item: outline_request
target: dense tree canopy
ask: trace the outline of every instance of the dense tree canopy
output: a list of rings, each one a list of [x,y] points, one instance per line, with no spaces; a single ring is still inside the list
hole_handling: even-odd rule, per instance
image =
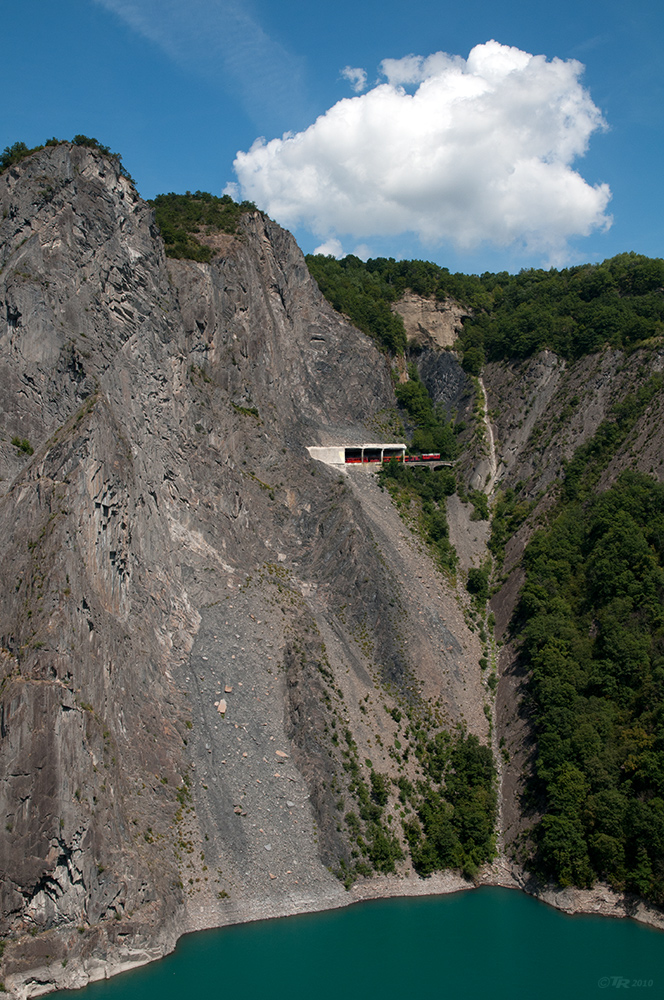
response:
[[[664,260],[626,252],[596,265],[587,264],[559,270],[526,269],[514,276],[505,272],[476,275],[454,274],[430,262],[378,258],[364,263],[352,255],[341,260],[317,255],[306,258],[312,273],[330,302],[390,351],[401,350],[405,343],[403,327],[388,307],[408,288],[421,295],[441,299],[453,297],[470,311],[459,340],[467,370],[477,375],[485,361],[527,356],[546,347],[571,360],[607,345],[624,349],[664,332]]]
[[[309,255],[306,260],[311,273],[318,283],[324,295],[337,310],[348,316],[357,327],[375,339],[383,348],[392,353],[403,351],[406,346],[406,337],[402,318],[391,311],[390,304],[399,297],[397,292],[379,272],[373,272],[357,257],[350,255],[338,261],[329,256]]]
[[[664,904],[664,486],[641,474],[627,470],[614,487],[581,503],[576,497],[566,504],[550,528],[535,534],[524,555],[527,579],[519,606],[526,656],[532,672],[532,693],[538,745],[534,791],[544,805],[544,816],[535,831],[537,869],[562,884],[590,885],[599,876],[619,889],[626,888]]]

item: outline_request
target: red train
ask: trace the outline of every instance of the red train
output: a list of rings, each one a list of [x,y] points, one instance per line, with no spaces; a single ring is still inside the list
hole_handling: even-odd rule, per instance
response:
[[[441,457],[440,453],[427,453],[420,456],[412,456],[406,455],[403,459],[406,463],[412,462],[433,461],[439,461]],[[346,458],[346,464],[380,464],[381,460],[379,456],[372,456],[370,457],[350,457]],[[383,458],[383,464],[392,461],[402,462],[401,455],[391,455]]]

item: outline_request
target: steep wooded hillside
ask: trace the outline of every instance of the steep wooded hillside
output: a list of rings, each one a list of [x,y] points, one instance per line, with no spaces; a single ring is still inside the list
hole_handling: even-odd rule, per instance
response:
[[[664,905],[664,847],[660,833],[664,796],[663,678],[664,562],[662,539],[664,444],[662,429],[664,262],[627,252],[598,265],[467,278],[419,261],[309,258],[330,298],[365,320],[388,305],[403,319],[409,346],[405,359],[395,361],[402,381],[397,388],[423,448],[444,447],[442,424],[451,420],[457,442],[457,491],[447,501],[451,538],[469,590],[481,602],[488,600],[501,648],[490,683],[497,688],[496,716],[501,782],[500,842],[510,857],[532,875],[530,887],[541,894],[549,881],[552,899],[581,901],[584,889],[601,898],[607,883],[630,913],[644,898],[657,907]],[[437,527],[432,511],[421,522],[425,535]],[[366,324],[375,339],[384,341],[382,324]],[[452,287],[466,305],[449,306]],[[424,386],[434,406],[422,406]]]

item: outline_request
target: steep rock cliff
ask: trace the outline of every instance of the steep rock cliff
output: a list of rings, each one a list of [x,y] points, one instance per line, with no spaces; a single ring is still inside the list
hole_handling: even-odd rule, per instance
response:
[[[396,754],[398,704],[435,705],[439,722],[487,736],[479,640],[467,625],[457,599],[368,474],[341,475],[311,460],[305,446],[378,439],[393,412],[394,398],[387,359],[323,301],[291,236],[259,213],[244,217],[238,236],[217,238],[213,263],[166,261],[150,210],[110,160],[91,150],[61,144],[34,155],[0,176],[0,290],[4,323],[0,344],[0,528],[5,586],[1,594],[0,803],[8,821],[0,832],[0,855],[5,983],[22,996],[87,981],[166,952],[183,930],[337,904],[349,898],[329,868],[351,859],[348,832],[340,821],[348,802],[346,762],[393,776],[417,773]]]

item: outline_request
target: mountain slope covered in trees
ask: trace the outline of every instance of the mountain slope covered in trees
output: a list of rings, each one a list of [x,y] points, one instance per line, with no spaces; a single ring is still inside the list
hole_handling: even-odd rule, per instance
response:
[[[459,345],[466,370],[478,375],[484,362],[526,357],[546,348],[571,361],[606,346],[626,350],[664,332],[664,260],[626,252],[595,265],[581,265],[559,270],[526,269],[515,275],[506,272],[477,275],[450,274],[448,270],[428,262],[379,258],[363,263],[352,255],[341,260],[317,255],[306,258],[311,271],[329,301],[388,350],[402,349],[405,342],[403,326],[388,308],[408,288],[424,297],[453,298],[465,306],[471,314],[464,323]]]
[[[398,314],[391,312],[397,334],[386,338],[384,319],[371,327],[372,316],[386,310],[409,289],[426,298],[456,298],[468,312],[456,346],[468,374],[484,378],[493,412],[502,414],[496,444],[498,483],[489,499],[492,528],[488,549],[491,556],[492,606],[502,611],[502,636],[509,644],[501,656],[506,681],[517,668],[526,677],[519,689],[519,709],[507,707],[503,719],[525,718],[532,750],[521,758],[519,836],[512,849],[531,871],[562,886],[590,887],[600,880],[664,905],[664,729],[664,549],[661,416],[664,357],[664,261],[626,252],[600,264],[547,271],[527,270],[517,274],[452,275],[431,262],[308,257],[308,265],[332,303],[360,323],[388,351],[400,350],[406,339]],[[431,379],[418,380],[417,367],[431,373],[430,353],[413,343],[408,350],[415,394]],[[559,383],[555,393],[544,381],[525,392],[516,372],[533,373],[546,356],[544,379]],[[512,452],[516,450],[531,470],[528,478],[517,478]],[[603,368],[605,375],[575,382],[575,364],[591,372]],[[504,720],[500,736],[507,761],[510,733]],[[528,432],[518,433],[532,408],[537,414]],[[468,573],[468,589],[474,588],[479,568]],[[414,475],[403,468],[396,478]],[[597,385],[603,398],[597,408]]]

